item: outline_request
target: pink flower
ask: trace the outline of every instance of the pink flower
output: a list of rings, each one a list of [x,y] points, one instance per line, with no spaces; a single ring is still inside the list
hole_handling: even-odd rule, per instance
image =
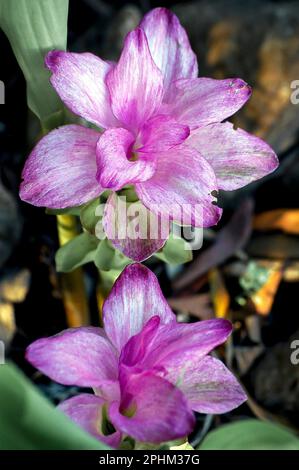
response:
[[[211,350],[226,340],[232,329],[230,322],[223,319],[208,320],[190,324],[177,323],[174,315],[164,299],[155,275],[144,266],[133,264],[126,268],[116,282],[104,305],[104,329],[93,327],[70,329],[52,337],[35,341],[27,350],[27,358],[34,366],[54,380],[63,384],[94,388],[95,395],[82,394],[65,401],[59,405],[60,409],[79,425],[100,440],[114,447],[118,446],[123,435],[128,435],[139,441],[157,443],[183,437],[191,432],[195,422],[192,410],[204,413],[224,413],[238,406],[246,400],[246,396],[235,378],[226,368],[222,362],[208,355]],[[102,413],[104,408],[115,430],[107,436],[102,431]]]
[[[106,62],[92,54],[51,51],[46,58],[46,64],[52,73],[51,83],[66,105],[77,115],[105,130],[103,133],[77,125],[67,125],[52,131],[36,145],[25,165],[20,193],[21,199],[35,205],[53,208],[63,208],[80,205],[98,196],[106,189],[117,191],[129,184],[134,186],[140,201],[151,211],[162,217],[173,211],[172,219],[181,223],[207,227],[216,224],[221,216],[221,209],[215,205],[215,191],[237,189],[273,171],[278,163],[276,155],[270,147],[260,139],[223,121],[239,110],[250,97],[251,88],[241,79],[216,80],[209,78],[197,78],[197,60],[191,48],[185,31],[174,14],[163,8],[156,8],[146,15],[138,28],[127,35],[121,56],[117,64]],[[198,221],[195,212],[199,205],[202,209],[202,220]],[[144,257],[142,250],[134,258],[140,262]],[[190,209],[182,213],[182,206]],[[165,240],[156,244],[162,246]]]

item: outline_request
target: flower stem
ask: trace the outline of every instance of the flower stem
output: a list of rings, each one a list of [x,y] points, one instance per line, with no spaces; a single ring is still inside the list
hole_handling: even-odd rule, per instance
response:
[[[84,282],[83,272],[81,268],[78,268],[69,273],[63,273],[61,276],[62,296],[69,327],[76,327],[90,324],[89,323],[89,311]],[[61,247],[63,245],[75,237],[78,233],[76,216],[64,214],[62,215],[57,215],[57,224],[59,243]]]

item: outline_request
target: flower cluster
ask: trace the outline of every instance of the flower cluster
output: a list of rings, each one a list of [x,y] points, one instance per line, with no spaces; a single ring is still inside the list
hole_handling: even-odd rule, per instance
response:
[[[215,195],[219,189],[234,190],[268,174],[277,167],[277,157],[271,148],[260,139],[240,129],[235,130],[232,124],[224,121],[239,110],[250,97],[251,89],[243,80],[236,78],[221,80],[197,77],[198,69],[196,57],[191,48],[185,31],[174,14],[164,8],[156,8],[146,15],[137,29],[128,34],[118,63],[107,62],[92,54],[51,51],[46,58],[46,64],[52,74],[51,83],[65,104],[72,112],[96,126],[98,130],[77,125],[66,125],[51,132],[36,145],[25,165],[20,194],[22,199],[35,205],[53,208],[63,208],[81,205],[97,197],[105,190],[117,191],[128,185],[133,185],[140,200],[146,208],[163,218],[172,208],[172,219],[184,225],[198,225],[208,227],[216,224],[221,216],[221,210],[215,203]],[[131,257],[138,261],[149,255],[147,246],[146,256],[140,246],[139,253],[132,249]],[[200,223],[194,213],[198,205],[203,209]],[[108,234],[111,221],[108,216],[104,223]],[[189,206],[189,213],[181,213],[181,206]],[[165,241],[153,245],[152,251],[159,249]],[[113,202],[108,198],[108,206]]]
[[[35,367],[59,383],[93,388],[94,395],[85,393],[64,401],[58,407],[75,422],[98,439],[114,447],[118,447],[123,437],[128,435],[140,442],[158,443],[186,436],[192,431],[195,421],[193,411],[216,414],[230,411],[246,400],[246,396],[237,381],[220,360],[208,355],[212,350],[227,339],[232,329],[229,321],[222,319],[207,320],[192,324],[178,323],[162,294],[156,276],[143,265],[133,264],[126,268],[116,282],[103,307],[104,328],[88,327],[67,330],[53,337],[38,340],[27,348],[27,358]],[[105,415],[113,428],[102,421]]]
[[[227,119],[239,110],[250,97],[251,88],[239,78],[220,80],[198,77],[197,61],[186,34],[175,15],[163,8],[157,8],[146,15],[139,26],[127,35],[119,61],[115,63],[107,62],[92,54],[51,51],[46,58],[46,64],[51,72],[51,83],[67,107],[93,126],[66,125],[52,131],[36,145],[25,165],[20,193],[22,199],[35,205],[51,208],[65,208],[79,206],[93,200],[107,190],[111,191],[103,217],[103,225],[108,236],[113,232],[111,213],[114,209],[116,192],[132,186],[141,203],[161,220],[172,212],[172,219],[180,224],[207,227],[217,224],[222,211],[214,202],[218,190],[234,190],[268,174],[277,167],[277,157],[271,148],[262,140],[234,127]],[[210,355],[211,351],[226,340],[233,328],[228,320],[216,319],[187,324],[179,323],[163,297],[155,275],[144,266],[133,264],[127,266],[116,282],[103,307],[104,328],[87,327],[67,330],[55,336],[36,341],[27,349],[27,359],[37,368],[52,379],[63,384],[92,388],[94,392],[78,395],[60,404],[59,408],[75,422],[98,439],[116,448],[128,435],[137,441],[157,444],[186,436],[192,431],[195,422],[194,411],[205,413],[224,413],[240,405],[247,398],[238,382],[221,361]],[[166,238],[154,242],[134,243],[130,240],[116,246],[134,260],[141,261],[162,247]],[[195,213],[199,205],[203,213],[199,224]]]

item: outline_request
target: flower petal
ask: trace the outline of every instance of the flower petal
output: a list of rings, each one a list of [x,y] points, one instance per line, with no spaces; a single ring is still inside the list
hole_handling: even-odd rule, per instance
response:
[[[131,184],[147,180],[154,174],[156,163],[154,158],[146,156],[141,157],[136,161],[129,161],[132,146],[135,139],[132,133],[125,129],[121,128],[113,128],[105,131],[101,136],[98,142],[96,151],[97,157],[97,168],[98,166],[97,178],[100,184],[104,188],[117,191],[127,184]]]
[[[156,315],[161,318],[161,323],[166,324],[171,323],[175,321],[175,316],[168,305],[162,293],[156,276],[148,269],[144,266],[137,264],[133,264],[126,267],[114,285],[110,293],[103,306],[103,314],[105,330],[109,339],[120,352],[122,348],[132,336],[140,332],[145,324],[152,316]]]
[[[28,347],[26,353],[27,360],[38,369],[53,380],[66,385],[75,385],[85,387],[100,387],[104,382],[117,380],[118,376],[118,357],[116,351],[107,338],[104,332],[101,328],[89,327],[83,327],[66,330],[54,336],[37,340]]]
[[[109,196],[105,206],[104,213],[102,221],[104,229],[109,239],[113,246],[127,256],[135,261],[141,262],[148,258],[163,247],[169,235],[169,225],[167,222],[163,228],[163,222],[160,218],[151,213],[138,201],[134,203],[128,204],[114,193]]]
[[[215,198],[211,193],[218,189],[215,175],[213,170],[209,163],[196,151],[185,144],[170,149],[166,152],[156,154],[157,162],[157,168],[153,177],[147,181],[136,184],[136,192],[139,198],[148,209],[156,214],[166,218],[168,217],[183,225],[190,225],[200,227],[208,227],[217,223],[221,215],[221,209],[214,204]]]
[[[181,371],[181,375],[178,380],[177,373],[173,370],[173,377],[171,372],[166,376],[167,380],[177,384],[188,400],[190,408],[198,412],[215,414],[226,413],[241,405],[247,398],[242,388],[234,376],[225,366],[221,361],[210,356],[206,356],[201,361],[191,362]]]
[[[162,152],[167,150],[170,148],[180,144],[189,136],[190,132],[189,127],[178,123],[170,117],[165,115],[157,115],[146,122],[141,130],[139,137],[140,145],[137,149],[138,152]]]
[[[234,190],[244,186],[274,171],[277,167],[279,162],[276,155],[269,145],[259,138],[248,133],[241,129],[234,130],[232,123],[227,122],[220,124],[215,124],[197,129],[191,135],[188,140],[188,144],[197,149],[212,166],[216,175],[219,188],[225,190]]]
[[[160,106],[162,100],[163,88],[163,78],[161,73],[153,61],[148,46],[147,40],[143,31],[139,27],[127,35],[122,53],[118,63],[107,75],[107,84],[110,91],[112,107],[115,116],[131,130],[138,130],[140,126],[154,114]]]
[[[121,363],[131,367],[135,366],[144,369],[154,369],[158,371],[165,371],[165,378],[171,377],[173,383],[177,383],[180,378],[186,369],[199,361],[216,347],[224,342],[230,334],[232,330],[231,324],[228,320],[218,319],[206,320],[191,324],[179,323],[174,322],[166,325],[159,325],[157,317],[153,317],[144,327],[141,332],[130,339],[123,349],[120,359]]]
[[[112,447],[117,448],[121,441],[121,433],[118,431],[108,435],[103,434],[102,429],[102,424],[103,408],[106,403],[104,400],[91,394],[81,394],[71,398],[61,403],[58,408],[65,414],[75,423],[97,439]]]
[[[251,94],[251,89],[242,79],[230,79],[220,80],[209,78],[196,78],[192,79],[184,79],[176,81],[173,85],[169,103],[165,108],[169,114],[179,122],[188,125],[192,130],[211,123],[220,122],[237,112],[245,103],[249,98]]]
[[[50,51],[46,57],[46,64],[52,73],[50,80],[53,86],[63,101],[72,112],[100,127],[106,128],[117,125],[117,121],[113,114],[111,109],[109,92],[105,80],[107,74],[112,68],[111,64],[90,53],[73,53],[61,51]]]
[[[195,423],[194,415],[188,407],[186,399],[180,390],[167,381],[157,376],[150,372],[144,372],[140,374],[134,374],[131,372],[127,378],[123,392],[123,402],[120,408],[117,402],[112,403],[109,410],[109,417],[114,426],[130,436],[142,442],[147,442],[156,444],[186,436],[192,431]],[[132,411],[133,415],[129,417],[124,414],[127,410]]]
[[[96,197],[103,191],[96,179],[96,144],[100,134],[94,130],[75,125],[67,125],[54,130],[41,139],[31,153],[25,164],[22,176],[23,180],[20,190],[20,198],[25,201],[34,205],[52,208],[64,208],[80,205]]]
[[[180,78],[190,78],[197,77],[198,71],[197,58],[192,50],[185,30],[181,25],[177,17],[172,12],[165,8],[156,8],[148,13],[143,19],[140,26],[145,32],[147,37],[151,54],[156,64],[163,74],[164,78],[164,86],[166,93],[171,82]]]

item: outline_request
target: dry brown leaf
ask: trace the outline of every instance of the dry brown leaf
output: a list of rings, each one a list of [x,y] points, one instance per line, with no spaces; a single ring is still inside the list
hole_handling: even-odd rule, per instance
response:
[[[198,295],[193,295],[175,298],[169,298],[168,302],[171,307],[178,312],[188,315],[194,316],[202,320],[213,318],[214,316],[213,310],[211,306],[209,294],[196,294]]]
[[[277,230],[281,230],[287,233],[294,234],[299,234],[299,209],[279,209],[275,210],[264,212],[255,216],[253,224],[253,228],[260,231]]]
[[[268,258],[274,260],[288,260],[288,262],[291,260],[299,260],[299,238],[294,236],[283,233],[272,233],[270,234],[260,234],[256,236],[252,237],[250,241],[246,247],[246,251],[249,256],[253,258]]]
[[[203,251],[184,271],[173,283],[173,287],[176,291],[181,290],[193,283],[201,276],[213,268],[220,265],[244,246],[250,237],[252,221],[253,203],[251,199],[246,199],[239,207],[225,227],[218,232],[215,243],[209,248]]]
[[[228,311],[230,303],[230,297],[225,285],[223,277],[218,269],[215,268],[209,271],[208,277],[210,286],[211,295],[214,308],[215,316],[219,318],[226,318]]]
[[[248,371],[256,359],[264,352],[265,348],[263,345],[260,344],[255,346],[240,346],[234,348],[234,355],[236,359],[239,373],[239,375],[245,375]]]
[[[12,304],[8,302],[0,302],[0,340],[2,341],[6,344],[10,342],[13,337],[15,333],[16,328],[14,312],[14,308]]]
[[[83,271],[80,267],[71,272],[61,274],[61,280],[62,296],[66,314],[68,325],[71,327],[77,327],[84,326],[89,324],[89,309],[85,289]],[[67,214],[57,215],[57,227],[60,246],[62,246],[77,235],[77,222],[75,217]]]

